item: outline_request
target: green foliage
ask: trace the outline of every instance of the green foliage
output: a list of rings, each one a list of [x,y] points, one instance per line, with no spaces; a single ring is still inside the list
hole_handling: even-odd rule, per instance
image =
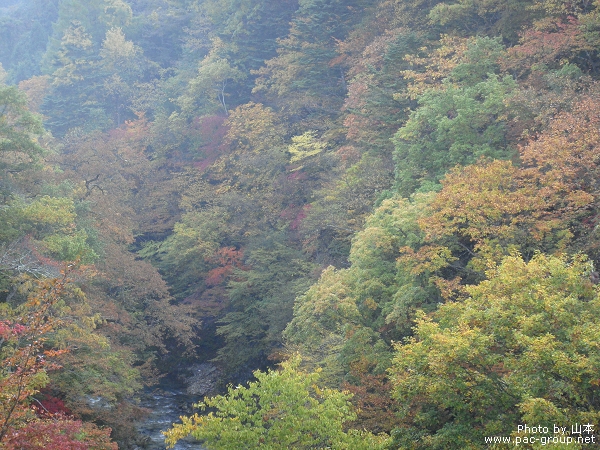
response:
[[[287,103],[296,111],[304,106],[314,109],[320,109],[338,106],[344,93],[343,73],[333,61],[337,54],[334,44],[335,40],[340,40],[344,38],[353,24],[360,20],[360,16],[352,14],[353,9],[364,7],[361,0],[346,1],[334,0],[301,0],[292,22],[288,37],[279,40],[278,56],[267,61],[264,67],[257,71],[258,77],[253,92],[266,92],[273,98],[288,98]]]
[[[33,240],[38,243],[40,250],[58,261],[72,261],[79,260],[85,263],[90,263],[96,260],[98,256],[90,244],[86,230],[77,226],[77,216],[73,200],[66,197],[58,197],[42,196],[28,203],[17,200],[10,201],[0,212],[0,217],[4,217],[6,226],[0,233],[0,244],[9,245],[21,239]],[[28,243],[34,246],[34,241]]]
[[[434,23],[449,28],[455,31],[466,31],[470,34],[475,35],[485,34],[501,35],[507,40],[515,42],[523,26],[531,23],[537,16],[533,6],[536,2],[529,0],[490,1],[479,4],[468,1],[461,0],[451,3],[440,3],[434,6],[429,12],[429,18]]]
[[[351,143],[360,147],[362,151],[375,153],[380,159],[384,155],[390,154],[393,147],[390,138],[407,119],[412,101],[403,94],[407,87],[407,80],[403,77],[398,77],[398,73],[410,68],[410,63],[405,56],[418,52],[419,46],[423,45],[423,38],[416,33],[405,29],[396,29],[381,35],[377,35],[364,49],[356,48],[363,43],[364,35],[351,36],[340,49],[351,55],[349,73],[352,77],[348,83],[348,92],[344,107],[345,117],[344,124],[347,128],[347,138]]]
[[[59,136],[64,136],[71,128],[82,127],[88,131],[105,128],[109,122],[106,112],[102,111],[98,88],[102,74],[99,70],[98,62],[96,57],[93,38],[80,22],[74,21],[64,32],[59,41],[59,46],[50,63],[46,72],[50,74],[53,80],[51,89],[42,106],[42,111],[50,117],[46,124],[52,132]]]
[[[506,138],[506,99],[517,86],[511,76],[500,77],[488,71],[492,69],[500,51],[500,45],[494,41],[482,39],[472,43],[466,54],[466,60],[456,66],[440,86],[425,91],[419,98],[419,106],[411,115],[409,121],[394,135],[397,188],[402,195],[408,195],[429,182],[436,182],[451,168],[458,164],[463,165],[473,163],[482,156],[502,159],[511,157],[513,153]],[[493,51],[481,51],[480,47],[491,46]]]
[[[285,37],[289,31],[292,16],[297,8],[297,0],[284,0],[274,3],[267,0],[210,0],[202,2],[201,9],[210,17],[214,33],[225,45],[225,56],[228,62],[244,74],[244,79],[234,80],[229,91],[232,95],[232,101],[239,104],[248,102],[256,77],[252,75],[253,71],[260,69],[264,62],[276,56],[278,45],[277,39]]]
[[[396,444],[403,448],[485,448],[483,436],[516,434],[518,424],[533,423],[550,427],[554,424],[596,423],[600,414],[600,405],[595,397],[599,359],[599,299],[597,289],[586,279],[592,267],[583,257],[576,257],[572,261],[538,254],[528,264],[519,256],[507,257],[499,267],[489,270],[487,282],[467,288],[468,298],[443,305],[430,316],[422,315],[417,322],[414,337],[397,346],[392,369],[395,397],[402,406],[401,422],[403,426],[394,432]]]
[[[276,235],[263,240],[254,241],[245,252],[244,264],[247,268],[234,270],[233,279],[229,284],[228,295],[231,309],[219,323],[217,334],[223,336],[225,343],[218,353],[217,359],[224,365],[232,368],[243,367],[251,362],[265,361],[269,354],[280,346],[282,332],[291,319],[294,299],[308,288],[313,279],[309,276],[315,267],[303,257],[302,253],[283,244],[280,240],[281,236]]]
[[[293,163],[300,161],[304,159],[318,154],[324,150],[325,144],[316,140],[316,136],[314,131],[309,131],[301,135],[292,137],[292,144],[288,147],[288,151],[291,155],[290,162]]]
[[[174,232],[159,248],[159,252],[165,256],[160,256],[162,261],[161,265],[170,279],[176,280],[174,286],[180,294],[191,294],[181,289],[178,285],[188,286],[208,271],[209,267],[207,261],[219,247],[222,236],[225,217],[222,211],[214,209],[212,211],[198,212],[192,212],[184,215],[181,221],[175,225]]]
[[[223,44],[218,40],[214,40],[211,51],[203,60],[199,62],[197,76],[189,81],[189,86],[186,93],[177,100],[185,116],[204,115],[218,112],[219,110],[225,115],[229,114],[227,103],[227,99],[228,95],[227,91],[228,85],[232,82],[238,82],[244,79],[246,75],[236,67],[232,66],[228,60],[223,57]]]
[[[189,435],[202,441],[203,446],[209,449],[251,449],[255,448],[276,449],[286,448],[295,449],[323,448],[344,449],[370,449],[384,448],[385,440],[365,432],[344,431],[343,424],[356,417],[349,400],[351,396],[347,393],[317,386],[320,372],[304,373],[298,370],[300,359],[296,357],[283,363],[281,371],[255,372],[256,381],[250,382],[247,387],[229,387],[227,395],[211,398],[198,405],[202,409],[213,408],[217,411],[201,416],[182,417],[183,424],[175,424],[173,428],[165,433],[169,449],[179,440]]]
[[[8,82],[14,84],[41,73],[40,63],[49,38],[52,32],[52,23],[58,18],[59,0],[33,0],[25,2],[19,2],[10,8],[3,9],[0,13],[0,40],[3,44],[0,50],[0,61],[8,71]]]
[[[387,367],[390,351],[389,343],[391,339],[398,339],[409,333],[416,308],[432,308],[439,300],[439,294],[429,278],[429,274],[414,276],[409,265],[397,261],[401,247],[419,247],[422,243],[423,236],[417,221],[423,214],[431,195],[416,195],[412,201],[396,198],[385,200],[367,221],[365,229],[355,236],[350,253],[351,268],[339,270],[330,267],[323,271],[318,282],[296,299],[293,318],[283,334],[289,347],[300,349],[308,363],[323,366],[328,382],[349,372],[352,362],[358,359],[365,359],[372,365],[371,369],[379,373]]]
[[[14,86],[8,86],[0,83],[0,168],[4,173],[22,170],[38,160],[44,151],[37,139],[43,134],[42,123],[40,117],[30,112],[27,108],[27,97]]]

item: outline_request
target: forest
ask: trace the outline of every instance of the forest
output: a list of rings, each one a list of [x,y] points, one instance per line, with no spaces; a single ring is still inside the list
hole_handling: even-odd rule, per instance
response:
[[[0,0],[0,449],[13,450],[145,449],[137,426],[149,412],[138,402],[142,393],[179,378],[195,364],[208,363],[220,370],[219,388],[196,405],[195,412],[164,429],[165,449],[184,441],[205,449],[412,449],[595,448],[600,440],[600,207],[600,1],[579,0]]]

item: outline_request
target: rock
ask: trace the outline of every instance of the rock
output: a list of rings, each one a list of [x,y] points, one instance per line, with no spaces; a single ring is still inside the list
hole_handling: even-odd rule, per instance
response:
[[[187,394],[190,395],[207,396],[216,394],[221,380],[221,371],[215,365],[208,363],[203,363],[191,366],[192,375],[185,380]]]

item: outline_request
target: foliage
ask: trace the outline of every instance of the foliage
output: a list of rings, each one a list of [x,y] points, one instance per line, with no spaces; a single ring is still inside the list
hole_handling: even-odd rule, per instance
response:
[[[291,155],[290,162],[293,163],[300,161],[304,159],[318,154],[324,150],[325,145],[321,142],[316,141],[315,133],[310,131],[298,136],[292,137],[292,144],[288,147],[288,151]]]
[[[595,392],[598,366],[598,291],[587,279],[591,265],[581,256],[569,262],[565,258],[549,257],[538,254],[528,264],[518,255],[508,257],[497,267],[489,271],[487,280],[478,285],[467,288],[468,298],[443,305],[430,316],[422,315],[417,322],[415,336],[402,343],[398,343],[391,372],[395,397],[401,405],[401,426],[393,434],[397,446],[414,448],[484,448],[484,436],[516,434],[518,424],[531,423],[547,426],[554,424],[595,423],[600,412]]]
[[[101,432],[91,424],[71,423],[68,418],[56,418],[50,424],[36,423],[34,412],[47,411],[33,406],[42,405],[36,397],[41,388],[48,387],[59,394],[67,403],[69,413],[94,417],[97,413],[89,403],[89,397],[100,395],[107,400],[102,409],[110,409],[113,404],[139,389],[139,372],[131,367],[132,362],[125,351],[112,348],[110,342],[96,330],[103,321],[99,314],[91,314],[90,307],[82,292],[64,275],[57,279],[47,279],[33,284],[26,276],[22,281],[21,290],[30,292],[28,302],[12,309],[4,303],[2,316],[8,318],[2,321],[2,351],[4,372],[0,381],[0,388],[4,401],[2,407],[2,435],[6,437],[9,447],[11,442],[30,443],[36,448],[35,429],[47,427],[56,428],[58,440],[62,433],[83,437],[81,429],[90,433],[89,443],[104,442],[112,447],[107,438],[106,432]],[[68,275],[80,277],[84,274],[71,271]],[[46,444],[59,446],[58,441],[48,440]],[[58,370],[67,366],[69,370]]]
[[[75,417],[56,421],[57,437],[69,440],[71,431],[85,430],[102,442],[107,433],[76,421],[82,418],[108,425],[123,448],[132,447],[133,424],[139,413],[131,400],[136,391],[189,360],[214,360],[236,382],[288,352],[301,351],[305,368],[322,367],[322,382],[332,389],[343,386],[356,394],[350,401],[361,409],[343,427],[395,433],[398,446],[478,446],[488,417],[501,427],[555,409],[583,421],[581,399],[594,399],[583,375],[569,366],[562,384],[544,375],[549,363],[531,369],[517,396],[536,384],[533,373],[546,377],[557,394],[516,401],[502,391],[489,394],[508,368],[485,358],[517,358],[518,352],[488,345],[495,321],[488,317],[454,323],[449,310],[470,303],[475,315],[496,292],[476,293],[488,283],[498,283],[503,262],[530,274],[535,266],[575,268],[579,263],[556,262],[549,255],[585,253],[597,264],[600,258],[598,195],[600,17],[598,1],[430,0],[100,0],[0,0],[0,80],[20,87],[0,86],[0,289],[7,350],[20,348],[12,332],[35,282],[57,277],[61,262],[76,259],[88,266],[52,310],[58,323],[41,348],[71,349],[53,359],[66,369],[49,373],[47,395],[61,400]],[[420,355],[444,360],[459,350],[491,363],[481,390],[451,389],[464,374],[449,363],[437,368],[428,386],[443,386],[457,414],[431,401],[419,409],[428,389],[408,400],[400,394],[399,361],[389,373],[396,341],[408,352],[439,331],[456,345]],[[21,425],[28,437],[51,424],[39,421]],[[582,274],[564,289],[591,289]],[[527,284],[516,274],[495,291]],[[517,308],[526,290],[512,293]],[[515,361],[512,374],[526,373]],[[452,432],[465,440],[449,443]],[[267,417],[264,431],[275,429]],[[55,136],[41,129],[42,119]]]
[[[225,342],[217,354],[217,360],[230,369],[243,367],[252,362],[265,361],[270,354],[281,346],[281,333],[291,319],[294,299],[309,287],[311,280],[310,273],[315,267],[305,260],[300,252],[283,244],[277,234],[252,244],[245,252],[244,267],[233,270],[233,276],[228,286],[229,307],[227,313],[218,323],[217,334],[223,336]]]
[[[202,441],[207,448],[221,449],[260,448],[270,449],[289,448],[299,448],[370,449],[383,448],[384,440],[367,433],[361,433],[354,431],[344,432],[343,423],[356,417],[349,402],[350,394],[318,386],[319,372],[303,373],[298,370],[300,361],[297,356],[282,364],[281,371],[255,372],[256,381],[250,382],[247,387],[229,387],[227,395],[210,398],[197,406],[202,409],[215,408],[215,412],[202,416],[182,417],[183,424],[175,424],[173,428],[165,433],[166,441],[170,448],[179,440],[189,435]]]
[[[584,124],[596,122],[596,103],[586,96],[581,102],[573,105],[573,112],[560,114],[552,123],[549,129],[521,150],[523,166],[519,168],[507,161],[482,161],[474,165],[455,169],[444,178],[442,189],[431,204],[427,219],[421,220],[421,226],[430,245],[416,252],[408,248],[402,259],[413,266],[416,273],[438,263],[438,268],[448,267],[453,259],[462,271],[456,275],[475,283],[490,262],[497,264],[514,249],[530,257],[535,251],[556,252],[572,247],[596,251],[589,223],[595,215],[597,190],[594,176],[595,164],[591,163],[596,147],[596,130]]]
[[[39,449],[58,450],[118,450],[118,445],[110,440],[110,428],[101,429],[90,423],[65,418],[55,417],[51,419],[39,420],[31,422],[25,426],[13,431],[8,437],[5,448],[9,450],[35,450]]]
[[[293,318],[285,329],[284,336],[287,348],[302,352],[305,367],[318,366],[323,368],[324,381],[333,386],[339,386],[343,379],[346,387],[357,394],[353,401],[362,409],[353,425],[359,429],[366,428],[374,432],[389,431],[393,426],[394,407],[386,390],[385,370],[390,366],[392,340],[400,339],[408,334],[417,308],[433,309],[441,298],[428,273],[414,276],[409,265],[397,260],[401,248],[412,246],[418,248],[422,243],[423,235],[417,223],[432,195],[416,195],[412,201],[396,198],[384,200],[367,222],[365,228],[355,236],[350,254],[351,265],[348,269],[335,270],[332,266],[323,271],[318,282],[296,299]]]
[[[337,270],[331,266],[322,272],[320,280],[296,301],[293,319],[284,333],[289,344],[299,345],[313,355],[319,346],[333,335],[344,336],[347,325],[365,325],[380,332],[384,329],[396,338],[406,332],[410,325],[410,318],[415,306],[431,302],[428,297],[434,294],[425,276],[421,281],[410,274],[410,267],[397,262],[401,247],[420,247],[423,236],[417,223],[432,195],[418,195],[412,201],[396,198],[384,200],[381,205],[368,220],[365,227],[354,239],[350,255],[351,267],[347,269]]]
[[[210,52],[203,60],[199,62],[197,76],[190,81],[188,92],[177,100],[184,114],[205,114],[214,113],[220,110],[226,117],[229,113],[227,102],[227,87],[228,83],[241,81],[245,76],[240,70],[230,64],[229,61],[221,56],[223,46],[219,41],[215,40]]]
[[[35,0],[27,2],[18,2],[10,8],[4,8],[0,15],[2,34],[0,39],[4,44],[0,50],[0,61],[8,71],[8,77],[6,81],[15,84],[36,75],[40,75],[40,63],[52,30],[52,23],[57,19],[59,6],[57,0]]]
[[[437,182],[452,166],[472,163],[482,156],[493,158],[509,158],[512,152],[505,138],[506,105],[505,100],[516,87],[514,80],[510,76],[500,77],[492,73],[493,58],[500,50],[498,43],[492,40],[481,39],[475,41],[467,48],[465,60],[455,66],[448,76],[442,80],[441,86],[428,89],[418,97],[419,106],[411,115],[408,122],[394,135],[397,189],[403,195],[407,196],[419,188],[430,189],[429,184]],[[485,52],[481,48],[492,47]]]
[[[519,0],[503,1],[492,1],[479,5],[460,0],[452,3],[440,3],[434,6],[428,13],[431,21],[444,27],[450,25],[453,30],[465,30],[474,35],[489,33],[496,35],[502,35],[505,39],[515,41],[521,28],[529,24],[537,17],[532,5],[536,2]]]
[[[43,131],[40,117],[30,112],[27,108],[26,96],[13,86],[8,86],[0,83],[0,168],[4,173],[22,170],[38,160],[44,151],[38,140]]]
[[[68,280],[65,273],[61,278],[40,282],[38,287],[30,296],[27,302],[14,318],[5,318],[10,311],[4,305],[2,313],[3,319],[0,323],[0,356],[2,360],[0,375],[0,443],[6,440],[12,430],[32,419],[32,412],[29,406],[32,396],[48,384],[47,371],[60,367],[52,361],[62,352],[43,348],[50,334],[55,332],[59,323],[54,314],[54,309],[62,296]]]
[[[319,0],[301,0],[291,24],[289,35],[278,42],[278,55],[265,62],[265,66],[255,72],[259,75],[253,92],[265,92],[273,98],[288,98],[287,103],[296,111],[303,107],[318,111],[339,105],[344,91],[343,73],[335,64],[336,51],[332,44],[333,41],[343,39],[351,26],[359,20],[359,16],[352,14],[353,8],[362,8],[364,2],[357,0],[343,2],[338,0],[327,1]]]

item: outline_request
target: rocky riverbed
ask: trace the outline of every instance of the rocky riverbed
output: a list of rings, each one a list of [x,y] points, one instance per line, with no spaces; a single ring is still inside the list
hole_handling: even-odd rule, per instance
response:
[[[140,405],[150,411],[149,416],[138,426],[138,430],[144,437],[144,446],[139,448],[146,450],[164,450],[166,446],[162,432],[170,428],[172,424],[180,422],[180,416],[193,414],[194,410],[192,405],[198,402],[205,396],[215,395],[222,375],[219,369],[210,363],[202,363],[188,368],[185,375],[180,376],[177,385],[164,385],[160,388],[147,390],[142,397]],[[203,448],[200,444],[191,440],[178,442],[174,450],[185,450],[192,449],[199,450]]]
[[[173,423],[180,423],[179,417],[183,415],[189,415],[193,413],[192,404],[200,400],[198,397],[192,398],[184,390],[166,389],[156,389],[145,393],[141,400],[140,406],[144,407],[151,411],[148,417],[138,426],[138,430],[144,437],[144,446],[139,448],[146,450],[164,450],[166,447],[162,432],[170,428]],[[177,450],[184,450],[193,449],[198,450],[204,448],[196,442],[191,441],[180,441],[174,448]]]

